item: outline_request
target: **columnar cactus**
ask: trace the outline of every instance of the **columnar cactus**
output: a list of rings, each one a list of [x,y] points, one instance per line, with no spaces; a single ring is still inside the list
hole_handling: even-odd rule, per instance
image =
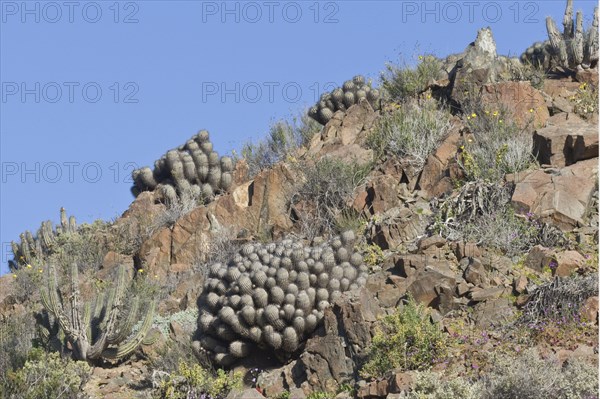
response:
[[[174,203],[184,195],[191,195],[206,202],[211,201],[216,194],[228,191],[232,184],[233,178],[232,174],[234,167],[233,160],[227,156],[219,157],[218,153],[213,150],[213,146],[209,139],[209,134],[206,130],[202,130],[181,146],[168,152],[155,162],[153,171],[148,167],[137,169],[132,172],[133,183],[132,192],[135,196],[144,191],[159,191],[166,203]]]
[[[335,89],[330,93],[328,92],[322,94],[319,101],[314,106],[309,109],[308,116],[324,126],[332,117],[337,110],[345,111],[353,105],[358,103],[363,98],[367,100],[376,111],[380,108],[380,95],[379,90],[373,89],[365,83],[365,77],[358,75],[351,80],[345,82],[342,86]]]
[[[521,62],[529,62],[536,66],[544,67],[546,70],[557,66],[573,70],[579,67],[588,68],[597,66],[598,60],[598,33],[599,19],[597,6],[595,10],[591,28],[586,33],[583,28],[583,15],[581,11],[577,12],[574,23],[573,19],[573,0],[568,0],[563,20],[563,31],[561,35],[554,20],[550,17],[545,20],[549,39],[544,42],[538,42],[528,48],[521,56]]]
[[[75,217],[73,216],[68,217],[64,208],[60,208],[60,225],[54,226],[50,220],[42,222],[42,223],[35,236],[29,231],[20,234],[20,243],[11,242],[11,247],[13,254],[13,259],[9,261],[9,266],[13,271],[32,262],[43,259],[43,257],[51,253],[55,248],[57,237],[63,234],[76,234],[78,229]]]
[[[65,308],[59,296],[54,268],[51,265],[48,269],[48,288],[41,292],[42,303],[47,312],[54,317],[72,349],[74,358],[78,360],[111,359],[121,359],[133,353],[146,339],[153,320],[155,304],[151,302],[147,310],[140,328],[137,332],[130,337],[134,325],[137,320],[140,306],[139,299],[135,297],[129,307],[129,312],[125,317],[121,314],[125,307],[124,301],[125,287],[125,270],[123,266],[119,267],[115,288],[110,290],[107,297],[100,295],[95,299],[94,304],[88,302],[82,306],[80,299],[79,282],[77,265],[73,264],[71,268],[71,292],[69,298],[69,306]]]
[[[246,356],[254,348],[270,349],[281,355],[291,354],[313,333],[323,316],[323,311],[345,291],[357,288],[366,282],[367,268],[363,262],[361,254],[353,251],[355,238],[353,232],[346,232],[331,242],[311,247],[306,247],[289,239],[264,245],[259,243],[246,244],[227,264],[216,263],[209,267],[209,275],[200,299],[200,311],[198,323],[201,338],[195,345],[207,351],[219,365],[228,366],[238,359]]]

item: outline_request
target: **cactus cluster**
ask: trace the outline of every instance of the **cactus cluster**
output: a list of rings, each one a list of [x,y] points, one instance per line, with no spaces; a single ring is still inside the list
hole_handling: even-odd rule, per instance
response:
[[[153,171],[148,167],[137,169],[132,172],[133,183],[132,192],[136,197],[143,191],[159,191],[167,203],[174,203],[185,194],[202,199],[206,202],[212,200],[216,194],[229,190],[233,181],[233,171],[234,167],[232,158],[227,156],[219,157],[210,141],[208,131],[202,130],[192,137],[183,145],[169,151],[154,163]]]
[[[20,243],[11,242],[11,247],[13,254],[13,260],[9,260],[9,267],[13,270],[33,262],[34,259],[40,259],[52,252],[56,244],[57,237],[62,234],[71,234],[77,232],[77,223],[74,216],[68,217],[64,208],[60,208],[60,225],[54,226],[50,220],[43,222],[35,236],[28,230],[20,234]]]
[[[222,366],[229,366],[238,359],[246,357],[253,348],[271,349],[282,356],[296,351],[301,343],[311,335],[322,318],[324,310],[345,291],[357,288],[365,283],[368,270],[361,254],[352,250],[355,239],[353,231],[347,231],[328,242],[310,247],[288,239],[267,244],[251,243],[245,244],[227,264],[216,263],[210,266],[209,275],[199,302],[199,340],[195,344],[210,354],[216,363]]]
[[[133,353],[142,343],[149,344],[154,339],[148,333],[152,325],[155,307],[154,301],[150,303],[146,311],[140,328],[132,335],[132,329],[137,321],[140,308],[139,298],[134,297],[128,305],[124,303],[126,287],[125,280],[125,267],[119,266],[115,288],[108,291],[108,295],[101,294],[95,297],[93,304],[89,302],[82,305],[80,299],[78,268],[76,264],[72,264],[71,271],[71,292],[68,298],[69,306],[64,305],[59,295],[54,268],[51,265],[48,269],[48,288],[41,292],[42,304],[48,313],[45,318],[47,324],[41,330],[42,336],[55,341],[60,331],[71,346],[73,357],[77,360],[84,360],[105,359],[112,360],[121,359]],[[127,307],[128,312],[124,312]]]
[[[598,7],[595,8],[592,26],[586,33],[583,27],[583,15],[581,11],[577,12],[575,20],[573,22],[573,0],[568,0],[563,20],[563,34],[560,33],[552,17],[547,17],[546,24],[549,39],[543,42],[538,42],[529,47],[521,56],[521,61],[546,69],[550,69],[557,66],[566,69],[574,70],[579,67],[588,68],[596,66],[598,62],[598,28],[599,24]]]
[[[378,89],[374,89],[365,83],[365,77],[358,75],[351,80],[346,81],[342,86],[335,89],[331,92],[327,92],[322,94],[319,101],[312,107],[308,110],[308,116],[324,126],[332,117],[337,110],[345,111],[353,105],[358,103],[364,97],[376,111],[380,108],[380,94]]]

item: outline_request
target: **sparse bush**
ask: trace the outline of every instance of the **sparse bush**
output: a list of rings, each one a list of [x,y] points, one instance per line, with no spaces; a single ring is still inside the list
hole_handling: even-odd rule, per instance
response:
[[[111,249],[109,245],[111,234],[110,223],[104,222],[100,220],[96,220],[91,224],[83,224],[78,228],[77,233],[60,235],[57,237],[55,252],[48,259],[46,263],[52,263],[58,265],[69,265],[75,262],[81,271],[94,271],[99,270],[105,256]]]
[[[488,109],[479,98],[467,100],[463,106],[463,115],[472,134],[460,148],[458,163],[465,175],[466,180],[470,181],[481,180],[495,182],[503,180],[506,174],[520,172],[533,165],[535,161],[532,151],[532,139],[530,134],[522,134],[509,112],[503,109]]]
[[[590,297],[598,295],[598,275],[595,273],[586,276],[564,277],[565,278],[557,277],[552,281],[536,288],[536,290],[531,294],[528,302],[525,306],[519,322],[528,325],[533,328],[540,323],[550,319],[567,321],[579,318],[579,310],[584,301]]]
[[[405,370],[427,370],[437,361],[445,356],[446,350],[446,337],[435,324],[431,322],[428,312],[422,304],[417,304],[415,300],[409,296],[407,303],[393,314],[386,316],[383,320],[379,330],[373,338],[369,353],[369,359],[360,372],[365,377],[380,377],[385,375],[388,371],[399,368]]]
[[[249,174],[251,177],[283,160],[295,150],[308,143],[315,133],[321,129],[321,125],[303,113],[299,116],[293,117],[291,122],[283,120],[277,122],[272,125],[266,138],[257,144],[247,143],[243,146],[241,153],[248,165],[249,169]]]
[[[199,315],[197,307],[191,307],[185,310],[171,314],[167,316],[155,315],[153,323],[153,327],[158,329],[165,337],[169,338],[169,329],[172,322],[177,322],[183,329],[192,333],[197,329],[197,320]]]
[[[451,125],[450,119],[451,115],[447,109],[439,108],[437,100],[431,98],[423,100],[412,99],[399,104],[395,110],[390,113],[382,115],[377,126],[367,139],[367,145],[374,150],[378,157],[386,154],[394,157],[408,159],[410,164],[420,169],[424,166],[426,159],[439,145],[446,136]]]
[[[536,399],[540,398],[557,399],[593,398],[597,396],[598,390],[597,367],[574,360],[570,360],[563,368],[555,358],[541,359],[535,348],[527,349],[520,357],[498,356],[495,362],[495,367],[483,380],[481,395],[481,399]]]
[[[441,201],[434,199],[433,207],[436,211],[435,221],[430,228],[434,233],[438,233],[452,241],[462,240],[497,249],[510,256],[517,255],[528,250],[536,244],[541,231],[540,226],[527,219],[516,216],[510,204],[511,190],[509,186],[485,182],[480,180],[467,183],[456,192]]]
[[[336,232],[339,218],[347,211],[348,203],[357,187],[361,185],[371,169],[371,164],[360,165],[356,163],[347,163],[343,161],[326,157],[302,170],[304,180],[292,198],[292,204],[309,204],[307,211],[298,216],[300,220],[304,236],[310,239],[321,234],[331,234]]]
[[[27,355],[32,346],[32,341],[35,337],[34,320],[32,316],[28,314],[15,314],[0,323],[0,370],[3,370],[0,374],[0,387],[7,383],[9,371],[18,369],[22,367],[27,359]]]
[[[170,202],[166,204],[166,210],[156,216],[153,222],[153,230],[155,231],[163,227],[171,227],[181,218],[202,204],[204,200],[195,196],[189,191],[184,191],[180,197],[176,201]]]
[[[14,371],[9,371],[6,382],[0,386],[0,397],[7,399],[73,399],[81,397],[81,390],[88,379],[91,369],[85,362],[77,362],[66,359],[62,359],[58,353],[47,353],[39,349],[32,349],[29,354],[29,358],[21,369]]]
[[[446,381],[441,379],[437,373],[431,372],[417,372],[415,385],[410,392],[404,392],[401,397],[404,399],[480,399],[479,389],[480,390],[479,384],[470,382],[460,377],[453,378]]]
[[[214,374],[203,368],[197,364],[192,364],[182,361],[179,365],[177,371],[172,373],[167,373],[155,374],[154,388],[154,397],[169,399],[183,399],[194,398],[221,399],[226,397],[229,392],[242,386],[242,374],[239,372],[226,373],[224,370],[220,369]]]
[[[432,55],[419,56],[417,67],[413,68],[405,65],[401,67],[391,64],[386,65],[386,70],[381,76],[381,86],[389,99],[399,102],[408,97],[413,97],[424,91],[430,83],[439,77],[442,65],[442,61]]]

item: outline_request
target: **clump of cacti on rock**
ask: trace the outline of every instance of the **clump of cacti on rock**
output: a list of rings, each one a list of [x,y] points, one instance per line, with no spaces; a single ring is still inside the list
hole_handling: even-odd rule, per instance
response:
[[[229,191],[233,181],[232,173],[234,168],[233,161],[229,156],[219,157],[210,140],[208,131],[202,130],[192,137],[183,145],[169,151],[154,163],[154,170],[147,167],[137,169],[132,172],[133,183],[132,192],[136,198],[142,191],[158,191],[167,203],[176,203],[178,199],[185,195],[208,202],[212,200],[218,193]]]
[[[133,297],[128,305],[124,304],[126,291],[125,274],[125,267],[119,266],[117,273],[117,278],[114,288],[108,290],[107,295],[101,294],[95,297],[94,301],[82,304],[80,296],[78,266],[74,263],[71,268],[71,291],[68,297],[68,306],[64,302],[65,298],[60,299],[55,273],[53,265],[48,268],[48,284],[47,289],[41,291],[42,304],[50,317],[44,318],[49,321],[45,328],[51,327],[42,336],[56,335],[59,330],[69,344],[74,359],[88,361],[100,359],[107,360],[118,360],[126,357],[133,353],[142,343],[151,343],[152,339],[148,333],[152,325],[155,307],[155,303],[151,302],[145,311],[144,318],[139,329],[132,335],[132,330],[138,319],[141,304],[138,297]]]
[[[11,247],[13,255],[13,259],[9,261],[9,266],[13,271],[37,260],[41,260],[53,251],[56,245],[57,237],[64,234],[72,234],[77,233],[78,228],[76,220],[74,216],[68,217],[65,209],[61,207],[60,212],[60,225],[54,226],[50,220],[43,222],[42,223],[35,236],[28,230],[20,234],[20,242],[11,241]]]
[[[302,342],[310,337],[323,317],[324,310],[346,291],[358,288],[365,283],[368,270],[360,253],[353,251],[355,237],[353,231],[348,231],[328,242],[311,247],[289,239],[267,244],[253,243],[245,244],[227,264],[215,263],[209,267],[209,275],[199,302],[199,340],[195,342],[195,347],[210,354],[214,361],[221,366],[229,366],[238,359],[246,357],[254,347],[271,350],[283,357],[297,351]]]
[[[329,121],[337,110],[345,111],[353,105],[358,103],[363,98],[367,100],[376,111],[380,108],[380,94],[378,89],[373,89],[369,84],[365,83],[365,77],[358,75],[351,80],[346,81],[342,86],[335,89],[331,92],[327,92],[322,94],[319,101],[312,107],[308,110],[308,116],[323,125]]]
[[[563,21],[563,33],[559,32],[555,22],[551,17],[546,17],[546,25],[549,39],[543,42],[538,42],[528,48],[521,56],[521,62],[530,63],[535,66],[550,69],[554,67],[561,67],[568,70],[574,70],[578,68],[592,68],[598,65],[598,46],[599,39],[598,28],[599,24],[598,7],[595,8],[592,27],[585,32],[583,26],[583,15],[581,11],[577,11],[575,21],[573,19],[573,0],[567,0]]]

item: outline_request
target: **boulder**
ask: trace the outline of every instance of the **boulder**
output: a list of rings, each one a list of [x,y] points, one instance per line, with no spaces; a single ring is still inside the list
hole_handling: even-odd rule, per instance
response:
[[[555,258],[555,252],[551,249],[544,247],[540,245],[535,245],[529,252],[525,260],[524,265],[529,268],[538,272],[542,272],[543,269],[548,268]]]
[[[350,145],[355,143],[359,145],[364,144],[367,135],[373,125],[379,114],[373,110],[368,101],[360,101],[359,103],[351,106],[345,113],[341,111],[337,111],[322,130],[320,135],[315,135],[309,144],[308,155],[317,159],[326,154],[332,151],[333,148]]]
[[[548,126],[541,129],[536,130],[533,137],[533,151],[540,163],[560,167],[568,166],[579,161],[598,157],[598,127],[584,121],[573,114],[562,113],[562,114],[555,115],[548,120]]]
[[[482,104],[491,107],[502,108],[508,111],[519,128],[530,132],[545,125],[549,117],[549,113],[543,95],[527,81],[519,82],[502,82],[484,85],[481,89],[481,98]]]
[[[579,252],[571,250],[566,250],[568,251],[563,251],[556,254],[555,259],[556,266],[553,271],[555,275],[561,277],[565,277],[569,276],[574,273],[585,264],[586,260]]]
[[[450,172],[448,168],[450,163],[455,157],[462,127],[460,121],[457,117],[453,119],[453,124],[447,136],[438,147],[427,159],[419,178],[417,186],[418,188],[427,192],[430,197],[438,196],[449,191],[453,188],[450,176]]]
[[[541,169],[523,172],[517,175],[507,176],[507,180],[515,182],[516,186],[512,196],[512,203],[517,213],[523,214],[532,213],[541,218],[541,220],[555,225],[565,232],[585,224],[584,219],[595,191],[598,169],[598,163],[596,159],[590,159],[559,169],[551,169],[547,170]]]
[[[599,307],[598,296],[594,296],[586,299],[580,309],[580,315],[583,320],[598,323],[598,313]]]

